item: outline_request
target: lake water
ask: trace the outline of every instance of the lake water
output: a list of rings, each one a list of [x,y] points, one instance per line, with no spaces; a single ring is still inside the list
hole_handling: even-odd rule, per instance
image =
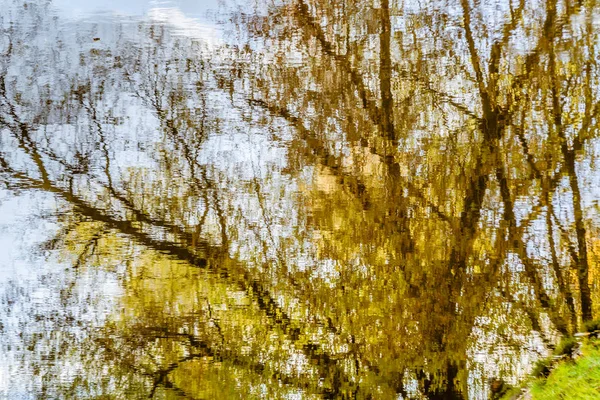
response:
[[[150,1],[0,0],[0,399],[492,399],[494,382],[518,384],[555,345],[600,315],[600,3],[596,0],[369,1],[347,0],[210,0]]]

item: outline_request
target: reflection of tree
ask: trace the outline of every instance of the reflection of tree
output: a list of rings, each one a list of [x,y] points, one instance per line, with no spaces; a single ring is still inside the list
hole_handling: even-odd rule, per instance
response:
[[[321,195],[314,214],[320,216],[317,227],[326,239],[323,252],[341,261],[340,269],[349,268],[355,256],[369,266],[371,292],[387,291],[372,284],[381,278],[389,289],[408,285],[407,294],[423,291],[422,305],[434,301],[426,312],[411,315],[425,331],[418,353],[447,354],[457,346],[446,367],[447,385],[442,393],[425,377],[438,368],[437,364],[423,371],[424,388],[432,398],[458,396],[466,389],[452,387],[465,365],[467,339],[478,316],[487,314],[481,299],[498,288],[514,286],[513,274],[504,269],[509,256],[516,256],[533,297],[521,302],[506,293],[497,300],[520,304],[534,329],[541,332],[540,311],[547,315],[561,334],[577,330],[569,267],[559,253],[567,252],[576,267],[582,320],[592,319],[586,229],[575,155],[585,150],[580,140],[594,138],[595,105],[593,71],[597,70],[591,27],[583,28],[568,41],[562,34],[578,29],[570,17],[584,14],[591,22],[594,5],[570,4],[559,13],[555,2],[545,3],[543,19],[538,17],[539,8],[523,1],[511,3],[503,25],[495,30],[486,19],[486,3],[475,5],[466,0],[460,2],[460,14],[441,5],[412,11],[384,1],[376,10],[369,5],[300,1],[272,12],[272,20],[260,31],[251,21],[247,24],[254,41],[265,37],[280,63],[248,67],[245,79],[255,82],[250,102],[275,117],[285,118],[296,131],[295,165],[320,165],[318,173],[334,177],[339,188]],[[569,180],[575,229],[570,229],[556,217],[554,199],[562,187],[565,173]],[[565,98],[575,111],[585,95],[585,116],[570,116],[570,126],[580,126],[571,138],[563,133],[560,99]],[[539,258],[528,250],[535,224],[545,220],[548,257]],[[538,24],[528,31],[538,36],[523,58],[514,50],[523,37],[526,19]],[[388,257],[378,262],[366,249],[348,253],[348,243],[381,250]],[[483,216],[494,210],[494,204],[499,205],[503,221],[498,229]],[[528,215],[517,217],[516,203],[525,198],[534,205]],[[403,307],[414,312],[415,306],[399,296],[382,307]],[[552,110],[541,130],[537,129],[539,110]],[[393,365],[393,360],[410,359],[404,351],[379,364]],[[407,30],[390,27],[391,16],[402,21]],[[398,271],[405,278],[395,285],[388,271]],[[381,340],[379,352],[389,352],[389,340]],[[556,282],[557,293],[543,282],[550,278]],[[241,47],[240,57],[250,59],[254,56]],[[394,119],[412,121],[413,125],[393,124]],[[573,82],[577,88],[561,88],[561,82]],[[444,254],[434,254],[430,247],[449,250]],[[557,77],[556,62],[566,66]],[[461,82],[461,90],[443,81]],[[367,281],[358,279],[356,288],[365,287]],[[418,113],[430,126],[419,125]],[[293,24],[294,29],[281,29],[284,23]],[[382,174],[386,187],[377,186]],[[399,311],[389,318],[398,323]],[[438,242],[451,231],[454,237]],[[379,32],[378,41],[373,44],[373,33]],[[384,232],[380,238],[366,232]],[[372,14],[382,18],[373,25]],[[454,63],[443,72],[450,57]],[[399,171],[415,171],[413,176]],[[371,343],[361,348],[377,348]],[[558,57],[555,46],[562,47]]]
[[[93,77],[94,85],[74,85],[74,113],[81,112],[89,122],[90,140],[98,143],[98,153],[89,152],[70,159],[37,138],[43,131],[42,126],[21,118],[3,84],[3,125],[23,154],[2,153],[0,158],[4,175],[21,188],[40,189],[52,193],[67,203],[81,220],[92,222],[101,228],[92,235],[82,235],[89,241],[77,259],[76,267],[81,267],[101,241],[112,243],[121,235],[125,235],[146,248],[184,262],[189,266],[209,271],[223,291],[214,303],[226,301],[228,291],[241,291],[249,304],[229,318],[219,318],[219,322],[212,316],[210,301],[207,310],[194,317],[194,326],[222,327],[229,320],[227,340],[219,328],[204,334],[184,333],[188,320],[170,321],[159,313],[137,326],[133,320],[119,330],[116,340],[111,338],[109,326],[93,344],[107,359],[104,363],[120,365],[125,369],[112,371],[116,379],[131,380],[131,389],[149,382],[151,396],[160,387],[172,389],[181,395],[183,389],[176,389],[172,379],[177,379],[179,366],[198,360],[227,366],[215,369],[227,371],[235,381],[247,375],[244,387],[259,387],[264,380],[274,391],[281,384],[336,397],[343,386],[338,382],[345,374],[335,359],[310,337],[314,334],[297,324],[279,304],[259,277],[229,257],[227,252],[229,223],[209,166],[200,164],[194,150],[205,140],[208,128],[207,107],[199,108],[200,115],[190,115],[188,95],[198,93],[201,105],[204,101],[204,89],[199,82],[194,92],[189,92],[168,78],[178,78],[185,71],[173,66],[170,59],[162,57],[167,69],[151,71],[151,76],[144,76],[146,61],[135,60],[126,66],[142,68],[138,71],[126,70],[127,76],[133,84],[137,78],[150,83],[149,90],[138,90],[134,93],[158,117],[165,141],[161,145],[159,164],[167,166],[165,177],[144,175],[139,180],[135,171],[130,177],[119,174],[110,155],[115,149],[100,110],[106,107],[103,93],[94,90],[103,86],[102,75]],[[207,208],[212,206],[221,234],[220,244],[210,244],[204,231],[208,219]],[[251,354],[245,357],[240,335],[254,324],[255,337],[271,336],[266,343],[258,342],[251,346]],[[289,363],[289,357],[302,357],[309,363],[299,373],[280,371],[280,366]],[[199,224],[190,225],[185,214],[187,204],[203,204]],[[148,352],[158,352],[166,361],[153,365],[148,364]],[[160,308],[162,292],[148,291],[159,296],[150,303]],[[186,341],[187,350],[173,350],[179,341]],[[145,304],[132,312],[151,312]],[[178,196],[165,196],[165,190],[183,193]],[[155,348],[157,340],[165,342],[159,351]],[[205,288],[214,299],[217,292]],[[319,379],[310,378],[310,371],[314,371]],[[197,61],[186,60],[185,68]],[[267,361],[253,361],[251,355]],[[108,109],[109,113],[118,113],[119,109]],[[132,356],[119,361],[126,353]],[[177,176],[191,179],[178,181]],[[130,376],[132,372],[139,376],[135,379]],[[259,347],[271,343],[264,350]]]
[[[378,7],[362,2],[301,1],[271,9],[267,18],[241,14],[233,20],[250,36],[249,44],[223,48],[209,61],[198,42],[172,37],[165,27],[140,25],[135,41],[120,36],[112,48],[80,54],[82,68],[74,68],[72,79],[47,95],[9,74],[0,79],[1,178],[13,188],[45,190],[70,206],[73,216],[49,245],[72,251],[76,270],[88,269],[101,254],[105,263],[127,258],[122,307],[100,331],[88,332],[84,345],[95,350],[70,355],[87,365],[87,379],[75,380],[70,393],[143,393],[150,396],[205,398],[219,391],[226,397],[283,397],[295,392],[327,398],[389,398],[422,394],[432,399],[464,398],[469,392],[470,353],[484,335],[495,335],[510,344],[533,332],[549,344],[555,332],[568,336],[594,315],[589,275],[594,266],[587,246],[594,228],[585,206],[579,160],[592,156],[599,111],[593,4],[574,3],[560,9],[550,0],[543,7],[515,0],[495,30],[485,4],[461,1],[458,10],[441,3],[422,10],[383,0]],[[233,177],[218,161],[203,158],[209,143],[243,123],[253,132],[277,132],[287,149],[286,166],[260,165],[249,180]],[[147,156],[146,164],[122,168],[129,140]],[[133,135],[123,121],[133,109],[139,130]],[[110,368],[110,384],[94,388],[103,368]],[[19,60],[9,51],[2,57],[3,71]],[[534,44],[521,55],[517,49],[524,39]],[[566,190],[569,194],[567,212],[558,200]],[[292,181],[301,191],[292,193],[281,188]],[[62,132],[73,125],[81,131],[72,137]],[[583,16],[587,23],[579,25],[572,16]],[[525,20],[534,21],[525,33]],[[9,40],[18,43],[18,31]]]

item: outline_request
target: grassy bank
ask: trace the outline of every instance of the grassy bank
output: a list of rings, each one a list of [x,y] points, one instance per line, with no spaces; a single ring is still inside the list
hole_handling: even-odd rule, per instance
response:
[[[525,383],[522,388],[515,388],[505,391],[501,398],[503,400],[554,400],[558,399],[581,400],[595,400],[600,399],[600,341],[597,337],[597,330],[594,336],[584,337],[577,341],[573,338],[565,339],[557,348],[554,356],[538,362],[533,370],[531,379]]]
[[[600,399],[600,341],[597,339],[584,340],[581,349],[581,356],[575,360],[563,361],[558,364],[550,373],[547,378],[539,378],[534,381],[530,388],[531,398],[536,400],[555,399]]]

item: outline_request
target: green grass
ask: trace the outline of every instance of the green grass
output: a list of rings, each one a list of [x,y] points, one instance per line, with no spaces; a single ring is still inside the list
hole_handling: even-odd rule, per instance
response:
[[[582,357],[578,358],[576,362],[570,361],[561,362],[556,368],[552,370],[548,377],[535,380],[531,388],[532,400],[554,400],[558,399],[581,400],[589,400],[600,399],[600,343],[596,340],[585,341],[582,347]]]
[[[571,357],[573,352],[577,345],[577,340],[572,337],[567,337],[562,339],[553,352],[553,356],[562,356]],[[547,377],[550,373],[554,362],[552,357],[548,357],[537,361],[531,373],[532,377],[537,378]]]

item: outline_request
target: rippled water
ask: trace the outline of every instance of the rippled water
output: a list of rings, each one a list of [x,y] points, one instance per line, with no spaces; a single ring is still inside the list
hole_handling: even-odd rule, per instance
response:
[[[600,274],[600,139],[600,5],[596,0],[380,1],[335,0],[219,1],[0,0],[0,397],[10,399],[238,399],[488,399],[499,381],[516,385],[563,336],[571,335],[599,314]]]

